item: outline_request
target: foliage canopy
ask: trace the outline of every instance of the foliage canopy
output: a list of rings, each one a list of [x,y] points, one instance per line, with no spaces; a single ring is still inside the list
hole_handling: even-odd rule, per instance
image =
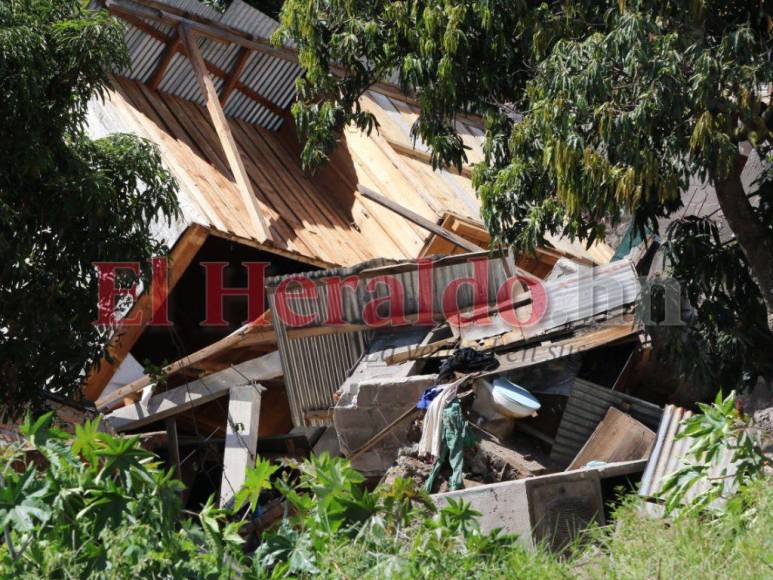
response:
[[[306,74],[300,84],[301,101],[293,107],[297,125],[307,140],[301,159],[311,169],[325,161],[343,127],[351,123],[366,131],[374,128],[375,118],[358,106],[359,95],[378,80],[393,79],[421,108],[411,134],[431,149],[433,166],[462,166],[467,156],[453,120],[459,113],[480,115],[485,123],[484,161],[475,166],[473,181],[481,200],[484,219],[497,241],[530,251],[543,242],[546,231],[589,241],[603,238],[608,227],[628,214],[639,231],[658,231],[658,220],[681,208],[681,193],[694,175],[714,185],[725,217],[737,241],[732,250],[711,244],[712,253],[722,255],[749,283],[741,296],[718,291],[700,297],[717,305],[730,301],[734,307],[723,309],[726,321],[703,312],[698,333],[707,338],[718,334],[741,350],[742,371],[761,372],[748,354],[750,343],[760,350],[769,344],[773,318],[773,221],[768,210],[773,199],[769,180],[757,184],[762,202],[750,204],[740,178],[748,154],[769,162],[772,144],[773,108],[766,103],[773,72],[770,50],[773,26],[769,1],[597,1],[580,0],[541,2],[502,0],[286,0],[275,40],[295,42]],[[693,232],[684,227],[674,234],[674,244],[691,243]],[[680,282],[689,283],[691,263],[683,263]],[[763,316],[746,332],[743,324]]]
[[[151,224],[155,218],[168,219],[177,215],[176,184],[163,168],[158,154],[152,144],[124,134],[92,141],[85,132],[89,99],[101,97],[108,86],[110,71],[127,63],[122,26],[104,12],[83,9],[80,0],[11,0],[0,3],[0,116],[3,120],[0,148],[0,263],[0,375],[4,404],[16,411],[47,389],[69,394],[78,389],[80,374],[89,361],[99,360],[106,341],[106,331],[92,325],[97,318],[97,284],[93,262],[144,260],[165,250],[152,234]]]

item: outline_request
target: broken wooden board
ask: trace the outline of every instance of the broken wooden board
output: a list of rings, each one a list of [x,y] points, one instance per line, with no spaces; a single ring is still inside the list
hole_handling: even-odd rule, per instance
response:
[[[442,237],[461,248],[471,252],[476,252],[482,249],[480,247],[459,236],[441,227],[413,211],[401,205],[373,190],[361,184],[358,187],[361,194],[366,198],[393,211],[409,221],[437,235]]]
[[[655,404],[577,378],[563,413],[560,424],[555,436],[555,443],[551,449],[551,459],[565,465],[571,463],[605,417],[608,409],[614,407],[621,410],[651,429],[656,429],[662,418],[663,410]]]
[[[197,407],[227,394],[231,387],[244,385],[253,381],[265,381],[282,375],[282,369],[279,355],[276,351],[271,353],[204,377],[152,397],[146,401],[141,401],[129,406],[120,408],[106,416],[107,423],[117,431],[135,429]]]
[[[198,351],[164,367],[161,371],[162,375],[167,377],[195,366],[218,355],[231,349],[262,345],[276,345],[276,334],[270,325],[272,318],[271,310],[267,310],[256,320],[245,325],[233,333]],[[132,396],[156,381],[152,376],[147,374],[136,380],[100,397],[94,405],[99,409],[105,409],[121,399]]]
[[[532,298],[530,320],[521,322],[520,307],[514,310],[520,315],[509,321],[500,315],[484,325],[474,326],[467,333],[469,338],[463,336],[459,347],[470,347],[479,350],[501,349],[511,345],[524,344],[559,332],[568,333],[595,320],[610,319],[616,314],[622,314],[640,299],[641,287],[636,270],[630,262],[622,260],[608,265],[582,269],[577,274],[560,278],[531,288]],[[504,332],[509,326],[511,331]]]
[[[634,316],[630,315],[625,318],[623,323],[599,328],[590,332],[579,333],[567,338],[552,341],[526,348],[500,353],[495,356],[500,364],[496,369],[482,374],[482,377],[496,375],[558,359],[620,341],[632,340],[642,332],[640,324],[636,321]]]
[[[566,470],[580,469],[591,461],[602,461],[609,463],[647,459],[650,454],[655,441],[655,433],[637,420],[611,406],[607,411],[606,415]]]
[[[520,474],[525,475],[540,475],[545,473],[548,468],[539,462],[513,449],[504,446],[490,440],[482,439],[478,444],[481,451],[490,458],[495,459],[509,466]]]

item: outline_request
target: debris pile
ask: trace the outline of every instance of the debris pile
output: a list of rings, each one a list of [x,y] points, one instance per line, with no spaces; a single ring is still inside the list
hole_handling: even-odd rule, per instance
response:
[[[291,49],[263,50],[252,35],[257,28],[269,34],[278,24],[245,3],[235,0],[223,14],[194,0],[108,2],[112,15],[125,20],[131,65],[115,73],[109,92],[89,105],[88,132],[95,137],[129,132],[152,142],[179,184],[180,220],[160,227],[158,235],[171,249],[161,301],[153,288],[145,288],[122,315],[138,324],[119,325],[104,359],[84,377],[83,395],[105,418],[105,428],[135,435],[162,457],[184,483],[185,508],[196,510],[211,493],[228,505],[258,455],[276,462],[324,452],[347,457],[374,485],[406,476],[433,493],[439,503],[461,495],[481,511],[484,528],[503,527],[529,538],[548,529],[576,530],[575,522],[603,521],[603,495],[623,478],[639,478],[653,447],[659,456],[668,450],[662,424],[664,392],[637,379],[650,357],[649,338],[634,314],[642,299],[636,265],[601,242],[588,244],[551,235],[530,255],[497,248],[480,219],[480,207],[466,165],[459,174],[434,170],[411,131],[419,106],[396,87],[378,83],[361,97],[360,106],[375,118],[380,130],[365,134],[347,130],[328,166],[312,179],[298,167],[300,144],[286,121],[301,70]],[[482,120],[467,116],[456,121],[472,159],[482,157]],[[280,510],[267,496],[254,529],[263,529]],[[197,43],[182,43],[174,29],[206,31]],[[207,83],[207,74],[223,78]]]

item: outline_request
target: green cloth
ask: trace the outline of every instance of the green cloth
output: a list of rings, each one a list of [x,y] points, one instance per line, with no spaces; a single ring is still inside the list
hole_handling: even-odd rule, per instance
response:
[[[633,227],[633,221],[628,226],[615,252],[610,261],[613,262],[622,259],[629,254],[632,249],[639,246],[645,239],[641,234],[641,232]],[[646,228],[645,233],[648,237],[652,232],[650,228]]]
[[[464,488],[463,479],[463,469],[464,449],[470,446],[476,441],[472,431],[467,427],[467,422],[463,414],[460,402],[457,398],[449,404],[443,411],[442,428],[442,437],[440,454],[435,462],[424,488],[431,493],[436,477],[447,460],[450,464],[452,472],[449,482],[449,490],[453,491]]]

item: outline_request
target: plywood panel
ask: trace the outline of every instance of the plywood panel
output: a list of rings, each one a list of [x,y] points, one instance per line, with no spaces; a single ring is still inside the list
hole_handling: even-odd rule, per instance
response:
[[[655,440],[655,433],[637,420],[613,407],[609,407],[605,416],[586,443],[566,470],[579,469],[591,461],[603,461],[609,463],[642,459],[648,458]]]

